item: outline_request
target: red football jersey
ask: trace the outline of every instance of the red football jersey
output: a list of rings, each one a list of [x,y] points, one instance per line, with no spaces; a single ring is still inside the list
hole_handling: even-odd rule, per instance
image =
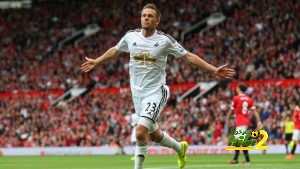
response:
[[[293,117],[294,125],[296,129],[300,129],[300,110],[294,110],[293,115]]]
[[[236,126],[248,126],[250,123],[250,114],[249,116],[250,111],[248,110],[253,109],[254,109],[254,102],[251,98],[247,96],[242,94],[243,95],[240,95],[234,96],[232,104],[232,109],[235,114],[236,117],[235,118]]]

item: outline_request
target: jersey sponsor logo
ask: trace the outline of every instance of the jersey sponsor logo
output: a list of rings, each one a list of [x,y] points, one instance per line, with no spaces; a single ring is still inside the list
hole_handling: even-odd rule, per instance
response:
[[[152,56],[149,52],[140,52],[142,53],[137,53],[133,55],[134,60],[137,61],[146,62],[155,63],[157,59]]]

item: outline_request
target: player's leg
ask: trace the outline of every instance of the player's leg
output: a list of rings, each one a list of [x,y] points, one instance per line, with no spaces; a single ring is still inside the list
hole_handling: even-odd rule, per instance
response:
[[[230,164],[237,164],[238,163],[238,159],[240,151],[239,150],[235,150],[235,153],[233,158],[230,162]]]
[[[290,160],[294,159],[295,151],[296,153],[297,143],[300,139],[300,130],[298,129],[294,129],[291,144],[290,142],[291,146],[291,153],[286,157],[289,161]]]
[[[289,152],[289,145],[292,139],[292,134],[288,133],[286,133],[285,136],[285,143],[286,153],[288,156]]]
[[[148,129],[148,128],[143,125],[139,124],[138,124],[136,128],[136,141],[135,158],[134,169],[142,169],[143,167],[143,163],[145,159],[145,157],[147,153],[147,147],[149,138]]]
[[[230,164],[237,164],[238,162],[238,160],[240,152],[239,150],[235,150],[235,153],[232,160],[231,159]],[[247,126],[237,126],[235,130],[235,131],[239,131],[239,133],[242,133],[246,131],[247,130]],[[234,135],[235,138],[239,139],[239,135]]]
[[[292,143],[291,153],[288,157],[288,159],[293,159],[296,151],[298,141],[300,140],[300,130],[298,129],[294,129],[293,134],[292,141],[291,145]]]
[[[169,88],[166,86],[162,86],[160,90],[160,91],[155,92],[152,96],[147,99],[146,103],[149,102],[155,103],[158,106],[154,113],[148,111],[145,116],[146,116],[150,119],[152,119],[155,124],[154,130],[151,132],[150,130],[150,139],[155,142],[160,144],[162,146],[170,148],[176,151],[178,155],[178,162],[179,168],[183,168],[185,166],[186,158],[186,154],[188,146],[187,142],[179,142],[177,141],[173,138],[169,136],[166,132],[162,132],[158,129],[158,125],[156,123],[157,119],[159,118],[160,114],[165,106],[168,98],[169,96]]]
[[[250,163],[249,151],[247,150],[243,150],[243,153],[245,157],[245,161],[246,163]]]
[[[163,132],[157,128],[158,129],[150,133],[150,139],[155,142],[160,144],[162,146],[168,147],[174,150],[178,153],[180,153],[180,143],[173,138],[169,136],[166,132]],[[154,102],[159,105],[155,113],[154,120],[156,122],[165,106],[167,102],[167,100],[169,96],[169,88],[166,86],[162,86],[160,90],[153,95],[154,100],[151,100]]]
[[[289,147],[288,149],[289,141],[286,139],[287,135],[286,133],[285,136],[285,146],[287,156],[289,153]]]
[[[291,154],[294,155],[297,147],[297,141],[295,139],[293,142],[292,151],[291,149]]]
[[[150,134],[150,139],[155,142],[160,144],[162,146],[167,147],[172,149],[177,153],[178,157],[178,165],[180,169],[184,168],[186,163],[186,155],[188,147],[188,143],[184,141],[180,142],[177,141],[173,138],[169,136],[166,132],[162,132],[161,130],[156,130],[156,131]]]
[[[147,153],[147,145],[149,138],[148,129],[145,125],[143,121],[140,116],[141,115],[142,107],[142,99],[143,98],[134,96],[132,97],[133,101],[135,110],[138,116],[136,128],[135,126],[135,132],[134,134],[136,138],[135,140],[136,142],[134,164],[134,169],[142,169],[143,167],[143,163],[145,159],[145,157]]]
[[[291,150],[290,152],[286,157],[286,159],[290,160],[294,159],[294,157],[297,145],[297,141],[293,139],[290,143],[289,148],[290,146]]]
[[[135,166],[138,167],[134,169],[140,169],[144,160],[146,152],[147,152],[147,145],[149,138],[149,133],[153,133],[154,131],[158,130],[158,126],[156,122],[159,116],[160,111],[163,106],[166,102],[168,95],[168,91],[163,85],[160,89],[148,96],[142,97],[141,97],[139,101],[135,101],[135,107],[138,107],[138,112],[139,117],[136,129],[136,133],[137,143],[135,161],[136,161]]]
[[[243,150],[243,152],[245,159],[245,163],[250,163],[249,151],[247,150]],[[243,126],[245,127],[244,131],[247,131],[248,129],[248,127],[247,126]]]
[[[166,132],[163,132],[159,129],[154,132],[150,134],[150,139],[155,142],[160,144],[162,146],[170,148],[174,150],[175,152],[180,153],[180,143],[173,138],[169,136]]]

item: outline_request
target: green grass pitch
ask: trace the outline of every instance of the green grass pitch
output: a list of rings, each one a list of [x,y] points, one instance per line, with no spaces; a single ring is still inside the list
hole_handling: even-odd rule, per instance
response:
[[[0,157],[0,169],[133,169],[133,161],[130,160],[131,156],[47,156],[45,157]],[[252,163],[249,165],[238,164],[236,165],[229,165],[228,162],[231,159],[232,155],[197,155],[189,156],[187,165],[186,169],[251,169],[300,169],[300,155],[291,161],[285,160],[285,155],[256,155],[252,154],[251,156]],[[177,169],[176,158],[175,156],[147,156],[145,163],[144,169]],[[244,157],[241,154],[240,161],[244,161]]]

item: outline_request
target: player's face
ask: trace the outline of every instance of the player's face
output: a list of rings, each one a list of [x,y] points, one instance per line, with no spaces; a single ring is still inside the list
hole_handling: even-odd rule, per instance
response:
[[[159,23],[159,19],[155,10],[148,8],[144,9],[143,10],[141,16],[141,25],[143,29],[156,29],[156,27],[157,27]]]

